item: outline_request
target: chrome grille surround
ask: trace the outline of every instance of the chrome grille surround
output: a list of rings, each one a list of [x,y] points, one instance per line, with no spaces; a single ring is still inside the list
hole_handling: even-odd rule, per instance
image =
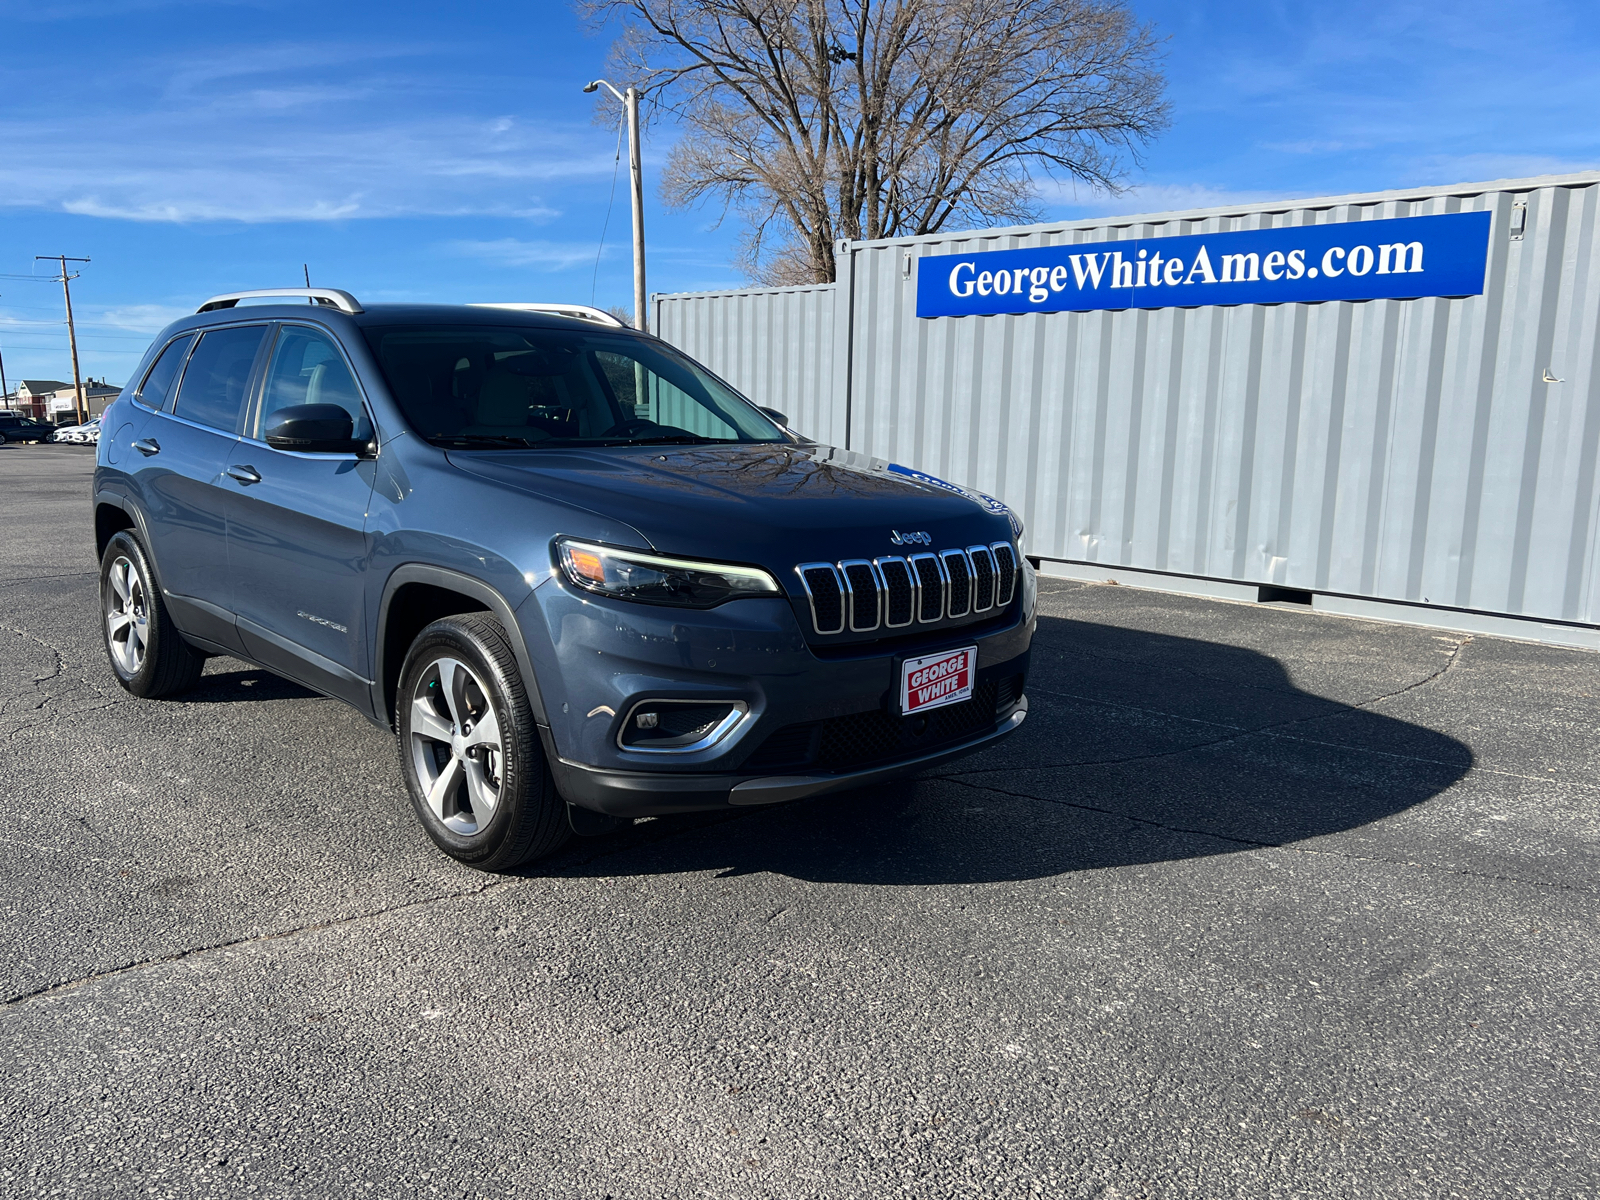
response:
[[[871,632],[880,628],[899,629],[1003,609],[1015,598],[1021,563],[1013,543],[1003,541],[988,545],[900,556],[805,563],[794,568],[810,605],[813,628],[818,635]],[[833,616],[837,604],[837,621],[824,624],[826,618]]]
[[[953,618],[969,615],[972,611],[973,591],[973,569],[965,551],[960,549],[942,551],[939,555],[947,583],[946,590],[946,616]]]
[[[869,632],[877,629],[881,623],[884,595],[882,580],[874,564],[868,560],[842,560],[837,564],[844,584],[845,611],[851,632]]]
[[[916,609],[918,622],[925,625],[943,620],[944,614],[947,579],[937,554],[924,552],[912,555],[908,560],[916,579],[918,598]]]
[[[910,625],[916,620],[920,607],[920,585],[914,572],[906,559],[896,556],[888,556],[874,560],[882,586],[882,615],[885,628],[902,628]],[[896,579],[891,577],[900,577],[900,582],[908,591],[908,601],[905,620],[895,621],[895,597]]]
[[[994,556],[997,569],[996,582],[996,605],[1003,607],[1009,605],[1014,597],[1021,567],[1016,549],[1008,542],[1002,541],[991,544],[990,549]]]
[[[972,612],[984,612],[994,607],[998,570],[992,551],[989,546],[978,545],[967,548],[966,553],[972,568]]]
[[[844,631],[847,619],[848,603],[837,565],[826,562],[812,562],[798,565],[795,569],[806,595],[810,607],[814,630],[821,635],[837,634]],[[825,572],[831,580],[838,600],[825,599],[824,603],[838,603],[839,619],[835,626],[824,628],[818,612],[818,596],[814,590],[812,581],[809,577],[811,572]]]

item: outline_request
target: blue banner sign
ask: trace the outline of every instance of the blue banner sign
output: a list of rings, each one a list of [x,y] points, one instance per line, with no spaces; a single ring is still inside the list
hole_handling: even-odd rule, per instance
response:
[[[1254,230],[929,256],[918,260],[917,311],[918,317],[1281,303],[1477,295],[1483,292],[1491,213],[1472,212]]]

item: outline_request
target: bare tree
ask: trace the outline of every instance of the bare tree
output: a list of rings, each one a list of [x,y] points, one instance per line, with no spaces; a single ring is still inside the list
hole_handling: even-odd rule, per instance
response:
[[[596,27],[620,17],[623,31],[613,48],[614,66],[680,121],[686,133],[673,149],[662,188],[667,202],[681,206],[714,199],[749,222],[742,257],[751,276],[773,284],[834,279],[834,241],[938,232],[952,223],[1020,223],[1037,218],[1041,177],[1117,192],[1130,160],[1168,123],[1156,35],[1119,0],[577,0]]]

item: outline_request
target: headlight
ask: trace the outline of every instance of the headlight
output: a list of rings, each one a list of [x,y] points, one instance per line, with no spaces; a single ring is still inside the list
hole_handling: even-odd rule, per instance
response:
[[[783,594],[771,574],[758,568],[680,559],[561,538],[557,544],[557,558],[566,576],[576,587],[623,600],[682,607],[710,608],[730,600],[753,596]]]

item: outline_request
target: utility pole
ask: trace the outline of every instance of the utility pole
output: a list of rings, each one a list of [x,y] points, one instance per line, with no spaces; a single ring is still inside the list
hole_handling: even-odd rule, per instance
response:
[[[68,274],[66,265],[69,261],[85,263],[91,262],[89,258],[78,258],[59,255],[55,256],[35,256],[35,261],[44,260],[59,261],[61,273],[60,280],[63,286],[74,384],[74,411],[79,425],[87,421],[86,402],[81,381],[73,315],[70,296],[70,279],[77,276]]]
[[[9,394],[9,388],[6,381],[3,360],[3,353],[0,353],[0,404],[4,404]]]
[[[640,93],[636,87],[629,85],[625,94],[619,91],[605,79],[590,81],[582,90],[590,94],[603,85],[624,105],[627,119],[630,155],[630,174],[632,201],[633,280],[634,284],[634,326],[642,331],[647,330],[645,256],[644,252],[642,155],[638,108]]]

